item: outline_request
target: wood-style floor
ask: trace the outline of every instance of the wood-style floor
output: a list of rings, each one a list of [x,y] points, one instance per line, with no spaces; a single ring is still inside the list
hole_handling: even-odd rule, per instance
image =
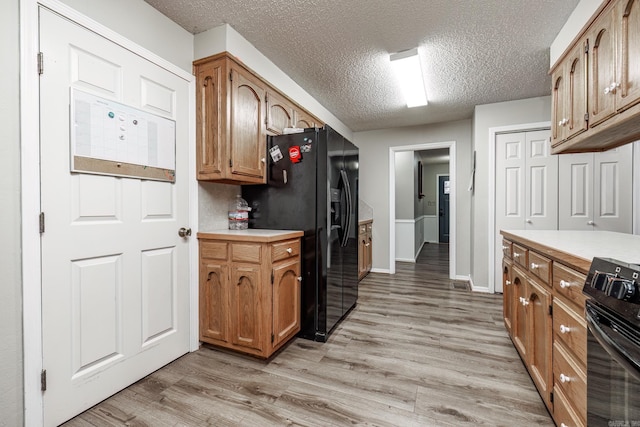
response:
[[[396,275],[370,273],[360,284],[358,305],[336,329],[326,344],[296,339],[273,359],[267,362],[206,347],[182,357],[68,422],[66,426],[280,426],[286,425],[325,426],[365,425],[372,426],[554,426],[503,326],[501,296],[472,293],[463,282],[448,280],[448,245],[426,244],[416,264],[398,262]]]

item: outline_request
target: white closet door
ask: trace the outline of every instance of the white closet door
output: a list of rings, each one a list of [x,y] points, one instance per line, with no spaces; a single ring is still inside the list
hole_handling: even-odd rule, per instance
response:
[[[595,230],[601,230],[632,233],[632,212],[633,184],[632,172],[633,144],[627,144],[623,146],[604,152],[594,154],[594,192],[593,226]]]
[[[557,207],[558,201],[558,156],[550,154],[550,130],[542,130],[525,133],[526,155],[525,163],[526,167],[525,194],[525,216],[524,229],[541,230],[557,229],[558,225]]]
[[[578,154],[564,154],[559,156],[559,229],[568,230],[593,230],[593,175],[594,153],[580,153]]]

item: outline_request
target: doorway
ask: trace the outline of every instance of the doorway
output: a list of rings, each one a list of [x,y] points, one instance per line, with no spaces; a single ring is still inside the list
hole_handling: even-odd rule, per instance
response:
[[[456,192],[456,141],[441,142],[392,147],[389,148],[389,255],[389,274],[395,274],[396,270],[396,220],[396,172],[395,157],[396,153],[436,150],[443,149],[449,149],[449,166],[450,186],[449,195],[450,199],[449,208],[450,221],[449,234],[450,245],[449,246],[449,278],[456,279],[456,231],[455,223],[456,213],[456,202],[455,198]]]

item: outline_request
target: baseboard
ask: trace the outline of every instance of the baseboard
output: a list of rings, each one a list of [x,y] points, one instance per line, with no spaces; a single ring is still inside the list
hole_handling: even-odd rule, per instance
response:
[[[415,263],[416,261],[416,259],[408,258],[396,258],[395,262],[402,262]]]
[[[390,270],[388,269],[373,268],[372,267],[371,272],[376,273],[381,273],[390,274]]]
[[[469,281],[472,292],[485,293],[491,293],[488,287],[489,286],[478,286],[474,285],[473,281],[470,275],[465,279]]]

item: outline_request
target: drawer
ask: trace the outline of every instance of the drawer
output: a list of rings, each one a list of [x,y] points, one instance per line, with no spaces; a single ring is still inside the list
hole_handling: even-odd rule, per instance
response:
[[[585,301],[588,297],[581,292],[583,288],[587,277],[570,268],[558,263],[553,263],[553,287],[557,293],[576,306],[580,313],[584,312]]]
[[[359,228],[359,234],[362,235],[366,234],[367,228],[367,226],[365,225],[360,225]]]
[[[226,260],[228,255],[227,252],[228,246],[228,242],[223,242],[200,240],[200,258],[207,259]]]
[[[271,248],[272,263],[273,262],[293,257],[298,257],[300,254],[300,240],[292,240],[290,241],[274,243]]]
[[[529,271],[534,275],[540,279],[544,284],[551,285],[551,281],[552,261],[549,259],[535,252],[531,251],[529,254]]]
[[[565,395],[560,388],[554,388],[554,393],[553,416],[555,422],[558,427],[586,427],[586,423],[583,422],[577,414]]]
[[[512,257],[512,248],[513,244],[510,240],[503,239],[502,244],[503,257],[505,257],[511,259]]]
[[[586,406],[587,400],[586,391],[586,375],[582,366],[572,358],[561,342],[555,341],[553,348],[553,364],[554,390],[560,388],[576,413],[582,419],[586,419]]]
[[[554,298],[553,303],[553,327],[554,339],[559,339],[563,344],[566,349],[570,351],[575,358],[582,366],[586,366],[586,353],[587,333],[586,322],[583,314],[579,315],[569,306],[559,298]]]
[[[241,243],[232,243],[231,248],[231,260],[235,262],[262,263],[261,250],[261,244]]]
[[[514,243],[512,246],[512,253],[514,262],[522,267],[526,270],[528,269],[528,249],[525,248]]]

